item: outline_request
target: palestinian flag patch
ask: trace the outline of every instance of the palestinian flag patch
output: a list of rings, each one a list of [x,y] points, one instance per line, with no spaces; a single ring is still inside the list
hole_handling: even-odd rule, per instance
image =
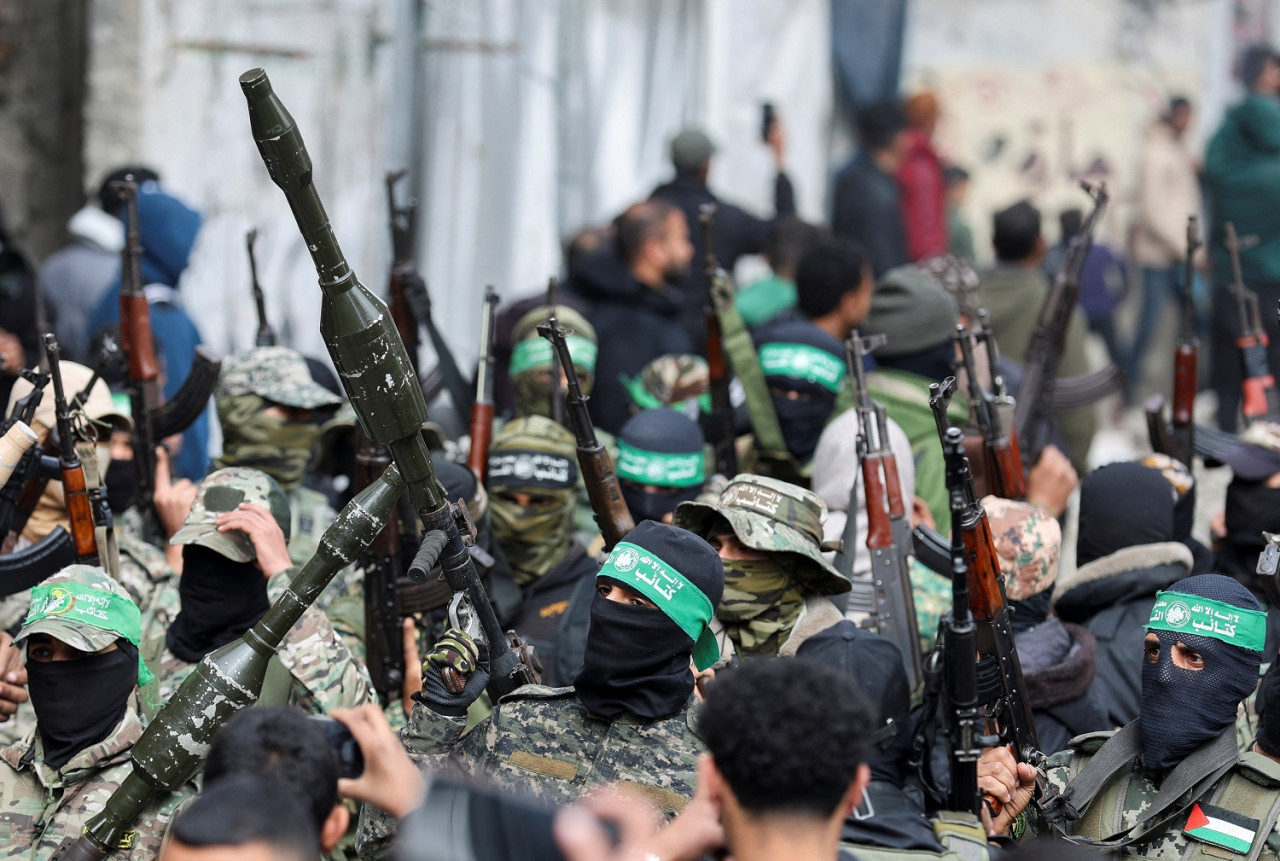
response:
[[[1196,840],[1230,850],[1239,854],[1248,854],[1256,836],[1260,821],[1242,815],[1233,811],[1205,804],[1195,803],[1182,833]]]

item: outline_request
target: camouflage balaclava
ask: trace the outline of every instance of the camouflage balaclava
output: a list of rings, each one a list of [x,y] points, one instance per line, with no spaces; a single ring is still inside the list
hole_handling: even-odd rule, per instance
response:
[[[551,374],[553,351],[551,343],[536,332],[536,326],[549,320],[547,306],[539,306],[526,314],[518,321],[513,331],[513,350],[508,371],[516,394],[516,416],[521,417],[534,415],[551,418]],[[556,306],[557,318],[569,333],[566,340],[583,393],[589,395],[592,389],[598,349],[596,332],[589,322],[577,311],[567,306]]]
[[[276,405],[299,409],[314,410],[339,404],[341,399],[313,380],[305,358],[298,352],[285,347],[264,347],[233,354],[224,361],[215,399],[223,436],[223,453],[214,461],[217,467],[250,467],[268,473],[287,491],[301,485],[319,430],[319,422],[313,418],[294,418],[266,414],[267,408]]]
[[[1266,614],[1252,594],[1236,580],[1215,573],[1184,578],[1158,594],[1146,630],[1160,639],[1158,660],[1142,657],[1142,693],[1139,724],[1145,768],[1164,769],[1173,768],[1201,746],[1227,731],[1235,723],[1239,704],[1257,685],[1266,629]],[[1170,649],[1179,643],[1202,656],[1205,665],[1198,670],[1176,666]]]
[[[524,586],[548,574],[567,553],[570,543],[578,474],[574,437],[560,425],[542,416],[528,416],[508,422],[495,437],[490,447],[488,476],[489,512],[493,533],[506,555],[518,584]],[[523,506],[514,498],[517,493],[534,495],[547,501],[539,505]]]

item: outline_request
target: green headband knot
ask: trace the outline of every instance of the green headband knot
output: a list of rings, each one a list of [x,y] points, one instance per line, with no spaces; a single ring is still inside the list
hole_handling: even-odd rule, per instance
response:
[[[1159,591],[1147,628],[1212,638],[1251,651],[1260,652],[1264,649],[1267,617],[1265,612],[1244,608],[1202,597],[1171,591]]]
[[[761,369],[765,376],[779,376],[803,379],[816,384],[834,393],[838,393],[846,370],[844,362],[822,349],[805,344],[787,343],[768,343],[761,347],[759,354]]]
[[[692,657],[699,670],[712,666],[719,658],[719,648],[708,626],[714,615],[715,607],[709,598],[700,588],[669,564],[647,549],[623,540],[618,543],[603,563],[597,576],[611,579],[633,590],[650,601],[694,641]]]
[[[128,597],[107,590],[65,582],[43,584],[32,589],[30,610],[22,625],[24,629],[44,620],[59,621],[74,626],[86,626],[115,635],[128,641],[136,648],[140,648],[142,625],[140,610]],[[154,678],[139,654],[139,686],[145,685]]]
[[[702,452],[682,453],[667,453],[650,451],[634,447],[620,440],[618,444],[618,456],[616,471],[618,477],[638,484],[662,487],[684,488],[700,486],[705,481],[704,468],[704,456]]]
[[[550,368],[552,363],[552,344],[542,337],[530,337],[514,345],[508,373],[513,376],[532,370],[542,370]],[[571,334],[566,337],[566,344],[575,366],[581,370],[594,373],[598,352],[598,345],[585,337]]]

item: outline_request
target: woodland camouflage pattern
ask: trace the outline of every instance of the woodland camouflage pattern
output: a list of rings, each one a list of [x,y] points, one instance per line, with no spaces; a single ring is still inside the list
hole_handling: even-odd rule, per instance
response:
[[[42,747],[34,729],[19,742],[0,750],[0,856],[47,859],[65,838],[75,838],[81,834],[88,820],[103,809],[105,802],[131,772],[130,751],[142,732],[142,723],[131,707],[116,730],[105,740],[78,753],[59,771],[44,765]],[[161,795],[126,832],[110,857],[120,859],[156,859],[166,831],[177,809],[197,791],[194,783],[187,783],[179,792]]]
[[[491,716],[464,734],[465,719],[441,717],[422,704],[416,704],[401,738],[412,759],[433,768],[449,765],[468,775],[482,776],[499,787],[524,792],[553,805],[572,801],[596,785],[619,782],[639,791],[670,815],[683,808],[693,794],[696,783],[696,763],[703,746],[692,728],[696,714],[691,705],[668,719],[646,722],[629,715],[610,722],[590,715],[571,689],[528,685],[505,697]],[[363,859],[384,856],[394,836],[395,819],[375,808],[362,806],[356,845]]]
[[[986,511],[1001,571],[1005,578],[1006,597],[1011,600],[1024,600],[1050,588],[1056,577],[1061,544],[1061,529],[1056,519],[1036,504],[987,496],[981,502]]]

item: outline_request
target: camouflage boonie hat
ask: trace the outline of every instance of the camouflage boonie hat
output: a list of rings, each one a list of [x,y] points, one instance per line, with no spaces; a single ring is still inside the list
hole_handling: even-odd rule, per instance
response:
[[[643,409],[666,407],[679,409],[696,418],[698,409],[704,412],[711,412],[709,389],[710,384],[708,364],[703,357],[692,354],[665,354],[650,361],[636,377],[622,379],[633,403]]]
[[[813,492],[776,479],[752,474],[740,474],[727,484],[715,503],[685,502],[676,507],[673,524],[708,540],[719,521],[726,521],[740,542],[746,547],[772,553],[785,553],[803,557],[796,576],[805,588],[819,595],[841,594],[850,590],[850,583],[824,558],[823,551],[836,548],[823,542],[823,524],[828,512],[826,504]]]
[[[224,359],[215,396],[219,398],[249,394],[257,395],[272,402],[299,409],[313,409],[341,404],[342,399],[315,381],[302,354],[291,348],[276,346],[258,348],[233,354]]]
[[[142,625],[140,611],[125,589],[100,568],[81,564],[72,564],[46,579],[31,590],[31,607],[21,628],[14,640],[14,645],[20,644],[34,634],[46,634],[80,651],[92,653],[108,647],[120,639],[125,639],[136,648],[140,646]],[[139,654],[139,684],[145,684],[152,678]]]
[[[288,500],[282,488],[272,477],[256,469],[240,467],[229,467],[213,472],[201,482],[189,514],[180,530],[170,539],[170,545],[196,544],[209,548],[234,561],[243,563],[256,560],[256,551],[247,534],[240,530],[218,531],[216,521],[218,514],[235,510],[240,503],[256,504],[269,510],[281,528],[287,543],[291,530],[291,518]]]
[[[988,496],[980,501],[986,511],[1001,570],[1005,578],[1006,597],[1011,600],[1024,600],[1051,588],[1056,577],[1061,546],[1061,531],[1059,523],[1043,509],[1031,503]]]

